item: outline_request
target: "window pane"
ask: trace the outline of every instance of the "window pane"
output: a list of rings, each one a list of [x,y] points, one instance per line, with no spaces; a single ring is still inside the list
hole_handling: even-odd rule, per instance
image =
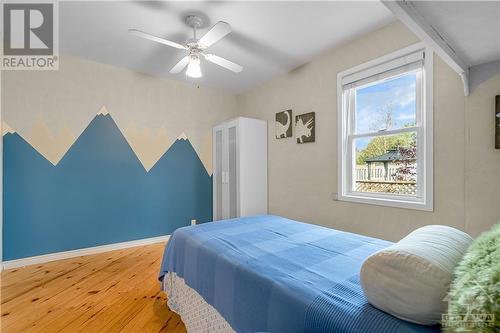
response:
[[[395,135],[380,136],[363,138],[359,138],[354,141],[355,149],[355,161],[353,169],[354,180],[353,191],[362,192],[370,192],[387,193],[413,196],[417,195],[417,169],[416,132],[408,132]]]
[[[416,125],[416,72],[413,72],[391,79],[381,81],[367,86],[356,88],[356,106],[355,113],[356,133],[363,133],[374,132],[382,130],[397,129]]]

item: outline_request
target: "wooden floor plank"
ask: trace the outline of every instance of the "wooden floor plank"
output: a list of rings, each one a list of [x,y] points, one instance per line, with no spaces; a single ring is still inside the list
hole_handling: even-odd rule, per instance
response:
[[[147,267],[157,263],[154,268],[159,267],[159,259],[157,258],[151,263],[150,257],[153,250],[146,248],[141,248],[138,252],[134,252],[134,260],[131,254],[127,256],[127,260],[130,264],[126,268],[122,270],[120,266],[113,263],[94,273],[92,277],[87,279],[82,282],[76,282],[75,287],[83,290],[87,290],[87,294],[81,297],[73,298],[73,291],[69,289],[60,294],[49,302],[44,303],[45,308],[53,311],[33,323],[32,328],[37,328],[37,331],[44,332],[50,328],[60,330],[64,328],[82,314],[94,311],[98,307],[102,312],[108,304],[112,306],[112,301],[119,292],[116,286],[125,285],[129,286],[130,276],[139,272],[148,272]],[[115,274],[120,274],[123,278],[119,281],[116,280]],[[135,282],[142,285],[145,281],[141,280]],[[51,304],[57,304],[58,308],[53,308]],[[65,313],[64,317],[60,317],[61,313]],[[155,290],[159,290],[158,285]],[[75,328],[70,331],[76,331]]]
[[[0,327],[2,333],[35,332],[186,332],[185,327],[178,315],[168,309],[166,296],[161,290],[157,278],[165,243],[151,245],[87,256],[63,260],[4,271],[1,275],[1,319]]]
[[[2,327],[7,328],[15,321],[22,320],[25,324],[29,323],[35,326],[40,318],[48,318],[53,317],[58,310],[64,309],[65,303],[71,301],[75,292],[82,295],[82,291],[93,291],[93,285],[112,275],[111,273],[106,273],[106,268],[119,268],[121,264],[137,257],[141,252],[142,248],[133,248],[135,249],[112,253],[98,260],[88,259],[88,264],[66,276],[51,281],[39,288],[35,288],[12,301],[7,301],[2,304],[2,314],[9,313],[9,316],[3,316]],[[24,311],[31,308],[36,308],[36,311]],[[7,297],[10,290],[8,287],[5,292]]]
[[[68,325],[64,327],[69,331],[75,331],[79,330],[92,332],[103,326],[108,324],[117,317],[124,321],[122,313],[124,307],[129,307],[133,308],[136,304],[141,304],[141,300],[145,297],[150,297],[150,292],[144,288],[139,289],[135,288],[136,284],[149,285],[157,295],[160,291],[160,287],[159,283],[153,284],[147,282],[157,279],[157,269],[147,275],[151,270],[147,268],[144,264],[157,268],[160,264],[159,258],[153,262],[149,264],[146,260],[140,265],[133,266],[131,271],[135,271],[133,278],[137,281],[132,286],[129,282],[130,274],[125,273],[123,279],[102,292],[90,295],[83,301],[86,303],[79,302],[77,305],[81,311],[70,318],[66,318]],[[145,272],[142,277],[136,277],[135,272]],[[106,308],[107,310],[103,315],[97,316],[94,314],[103,312]]]
[[[14,269],[15,272],[11,274],[7,270],[5,276],[2,277],[2,289],[9,288],[9,298],[4,300],[5,302],[13,298],[15,298],[34,288],[41,286],[52,280],[68,273],[79,267],[83,264],[81,261],[73,261],[61,265],[56,262],[47,263],[46,266],[39,265],[31,272],[27,272],[30,270]],[[18,285],[18,281],[25,281],[22,285]]]
[[[171,319],[172,313],[168,314],[169,310],[166,303],[168,298],[162,293],[160,293],[155,297],[153,306],[143,306],[142,310],[137,312],[135,318],[128,323],[122,328],[121,332],[142,332],[146,333],[151,332],[158,332],[157,327],[163,324],[156,319],[161,318],[166,318]]]

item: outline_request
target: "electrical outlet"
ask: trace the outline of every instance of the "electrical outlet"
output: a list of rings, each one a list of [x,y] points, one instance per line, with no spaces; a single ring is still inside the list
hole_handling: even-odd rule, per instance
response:
[[[191,224],[192,226],[197,224],[197,220],[196,219],[192,219],[191,222]]]

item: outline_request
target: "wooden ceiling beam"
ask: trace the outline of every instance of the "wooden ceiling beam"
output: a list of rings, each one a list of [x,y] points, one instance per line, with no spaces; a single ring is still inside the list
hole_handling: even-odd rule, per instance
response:
[[[433,49],[452,69],[458,73],[462,80],[464,87],[464,95],[469,96],[469,67],[457,54],[451,45],[447,42],[439,31],[428,22],[424,18],[417,10],[412,1],[395,1],[381,0],[382,3],[404,24],[427,45]]]

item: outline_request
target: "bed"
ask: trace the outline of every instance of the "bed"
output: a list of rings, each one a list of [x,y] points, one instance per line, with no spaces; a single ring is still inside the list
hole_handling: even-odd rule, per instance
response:
[[[365,298],[359,282],[359,270],[364,259],[374,252],[393,244],[386,241],[299,222],[276,216],[267,215],[235,219],[177,229],[169,240],[163,259],[159,278],[168,297],[169,307],[181,316],[189,332],[349,332],[396,333],[411,332],[416,333],[439,332],[439,327],[422,326],[403,321],[372,307]]]

